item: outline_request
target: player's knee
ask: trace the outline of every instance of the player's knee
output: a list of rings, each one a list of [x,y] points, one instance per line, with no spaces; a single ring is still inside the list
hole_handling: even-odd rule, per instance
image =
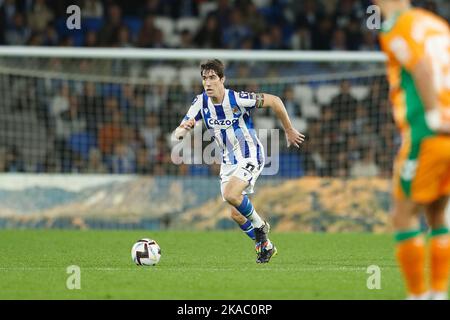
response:
[[[234,206],[238,206],[240,203],[240,194],[238,194],[232,190],[231,190],[227,188],[224,191],[223,196],[226,201],[230,204]]]
[[[395,230],[401,230],[413,228],[417,225],[419,216],[418,215],[420,206],[411,202],[409,203],[403,202],[405,203],[396,203],[392,212],[391,218],[393,226]]]

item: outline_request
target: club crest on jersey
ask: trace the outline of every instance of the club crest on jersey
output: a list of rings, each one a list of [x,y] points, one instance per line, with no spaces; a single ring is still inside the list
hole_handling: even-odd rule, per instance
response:
[[[238,122],[238,119],[223,119],[221,120],[210,118],[207,121],[209,126],[224,129],[229,127],[234,124]]]
[[[232,109],[233,115],[235,118],[240,117],[242,113],[240,109],[241,108],[235,107]]]

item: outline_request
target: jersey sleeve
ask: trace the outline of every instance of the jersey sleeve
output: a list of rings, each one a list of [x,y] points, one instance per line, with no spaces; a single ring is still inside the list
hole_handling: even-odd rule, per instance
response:
[[[188,111],[185,116],[181,122],[181,123],[188,120],[193,119],[195,119],[195,121],[198,121],[202,119],[201,108],[201,100],[198,95],[193,101]]]
[[[384,49],[404,67],[409,71],[411,71],[425,54],[424,37],[419,36],[426,33],[424,29],[422,29],[420,33],[416,32],[422,28],[426,28],[426,25],[420,26],[420,21],[414,21],[410,18],[404,21],[391,32],[393,32],[392,36],[385,40],[383,45]]]
[[[264,99],[264,95],[262,93],[258,93],[248,92],[240,91],[242,92],[235,92],[236,101],[239,106],[248,110],[256,108],[259,108],[263,106]]]

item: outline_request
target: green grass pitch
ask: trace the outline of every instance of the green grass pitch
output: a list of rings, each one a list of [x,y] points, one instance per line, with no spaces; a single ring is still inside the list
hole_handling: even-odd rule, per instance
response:
[[[404,288],[394,257],[392,235],[272,233],[271,238],[278,247],[279,253],[269,264],[256,265],[253,243],[240,231],[189,232],[175,231],[92,231],[8,230],[0,232],[0,299],[404,299]],[[130,250],[135,241],[145,237],[156,239],[162,249],[161,263],[153,267],[138,267],[131,261]],[[81,290],[67,290],[66,283],[69,276],[66,267],[77,264],[81,270]],[[367,289],[368,272],[367,267],[371,265],[378,265],[381,271],[381,289]]]

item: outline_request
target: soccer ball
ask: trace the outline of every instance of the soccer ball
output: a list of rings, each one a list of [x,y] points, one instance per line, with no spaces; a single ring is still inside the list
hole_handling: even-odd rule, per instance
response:
[[[160,260],[161,254],[161,250],[158,244],[152,239],[145,238],[141,239],[134,244],[131,250],[131,255],[133,262],[140,266],[152,266],[157,264]]]

